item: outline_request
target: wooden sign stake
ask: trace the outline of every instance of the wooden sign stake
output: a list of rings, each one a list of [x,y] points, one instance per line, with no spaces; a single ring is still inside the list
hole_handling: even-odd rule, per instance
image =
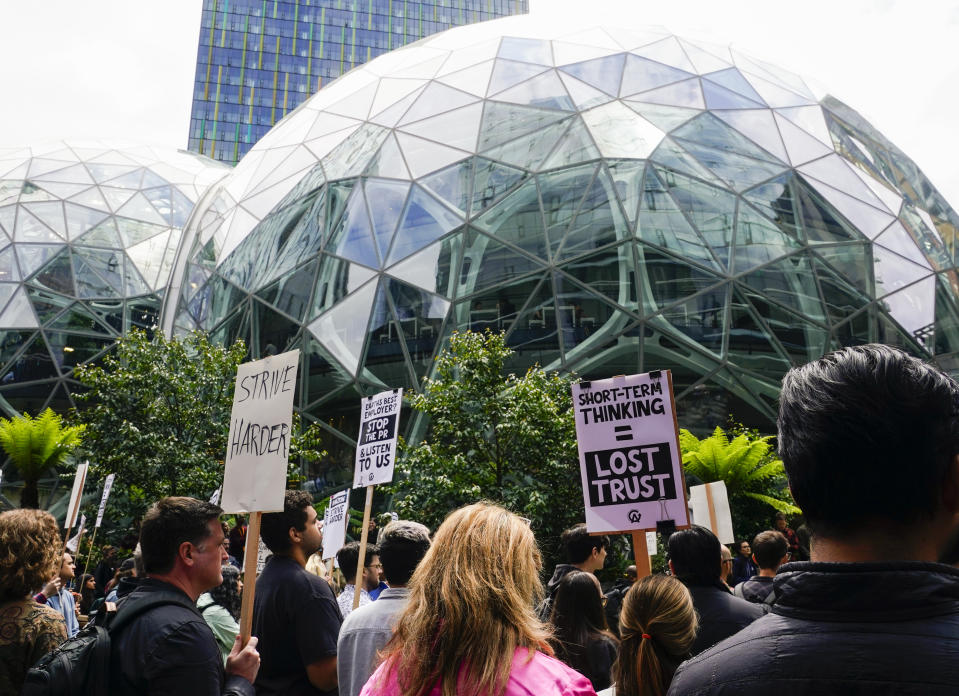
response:
[[[253,512],[250,516],[245,544],[244,559],[243,591],[242,595],[240,625],[241,645],[245,647],[251,637],[253,608],[255,591],[261,517],[263,512]]]
[[[361,572],[365,567],[365,562],[368,533],[369,524],[370,520],[374,485],[366,486],[366,497],[358,560],[357,563],[356,574],[354,578],[354,586],[353,609],[358,608],[361,594],[361,586],[359,581]]]

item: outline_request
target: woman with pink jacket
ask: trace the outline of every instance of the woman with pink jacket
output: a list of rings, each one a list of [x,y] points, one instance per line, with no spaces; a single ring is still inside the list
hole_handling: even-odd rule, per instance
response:
[[[480,502],[454,511],[441,525],[425,558],[419,565],[409,583],[409,603],[399,618],[393,638],[384,650],[384,660],[364,687],[361,696],[596,696],[589,680],[554,658],[548,642],[549,631],[538,619],[534,610],[544,594],[539,577],[541,557],[527,522],[499,506]]]

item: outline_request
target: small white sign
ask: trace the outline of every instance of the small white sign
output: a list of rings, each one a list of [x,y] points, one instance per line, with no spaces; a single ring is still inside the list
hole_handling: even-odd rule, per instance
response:
[[[572,388],[587,528],[590,532],[605,532],[655,529],[658,520],[674,520],[678,528],[688,526],[688,515],[671,384],[670,371],[662,371],[573,384]]]
[[[645,532],[647,548],[647,554],[652,557],[658,553],[657,538],[657,532]]]
[[[86,477],[89,466],[88,461],[78,465],[65,520],[65,529],[69,530],[73,528],[76,523],[81,501]]]
[[[222,484],[214,492],[211,496],[210,501],[209,499],[210,504],[214,505],[218,505],[219,503],[222,491]]]
[[[344,546],[348,521],[349,488],[331,496],[324,518],[323,539],[322,553],[321,558],[325,560],[335,557],[336,553]]]
[[[70,552],[75,555],[77,552],[80,541],[84,532],[86,520],[86,515],[82,513],[78,533],[66,542],[65,547]]]
[[[355,461],[354,488],[360,488],[392,481],[396,456],[396,444],[403,389],[394,389],[361,400],[361,419]]]
[[[226,513],[271,512],[283,510],[291,434],[293,398],[296,386],[299,351],[295,350],[240,365],[237,372],[220,505]]]
[[[257,561],[256,573],[258,577],[262,572],[268,559],[272,556],[272,552],[268,548],[263,541],[262,538],[258,538]]]
[[[708,528],[718,537],[720,542],[724,544],[734,543],[735,539],[733,532],[731,511],[728,500],[727,490],[723,480],[689,487],[689,505],[692,515],[692,523]]]
[[[115,473],[111,473],[105,478],[104,488],[98,511],[98,512],[95,524],[95,528],[99,528],[101,525],[105,510],[106,505],[111,491],[113,482],[115,477]]]

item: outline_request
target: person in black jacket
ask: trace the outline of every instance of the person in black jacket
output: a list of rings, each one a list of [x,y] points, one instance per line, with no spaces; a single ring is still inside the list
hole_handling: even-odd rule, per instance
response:
[[[606,535],[592,536],[588,533],[585,523],[580,523],[562,533],[561,540],[569,563],[556,564],[553,574],[546,587],[546,597],[537,609],[537,612],[543,622],[548,622],[552,609],[552,602],[560,582],[565,575],[576,570],[593,573],[598,570],[603,568],[611,540]]]
[[[792,493],[811,531],[811,561],[783,564],[773,582],[778,596],[769,614],[739,633],[680,666],[669,693],[679,695],[752,694],[956,694],[959,687],[959,570],[936,561],[952,550],[959,521],[959,385],[945,374],[897,349],[882,345],[866,345],[844,349],[786,373],[780,399],[778,444]]]
[[[599,581],[593,573],[574,571],[564,576],[554,597],[550,622],[553,627],[553,645],[557,658],[589,679],[596,692],[611,685],[611,670],[618,653],[618,639],[609,631],[603,609],[603,596]]]
[[[668,538],[668,552],[670,572],[687,586],[692,597],[694,606],[699,617],[699,629],[690,654],[695,655],[745,627],[763,615],[764,611],[759,607],[733,595],[721,579],[722,569],[721,545],[718,539],[709,529],[699,526],[692,526],[688,529],[676,532]]]
[[[244,648],[238,637],[224,666],[215,638],[195,605],[199,594],[222,583],[221,566],[227,557],[222,529],[218,519],[222,509],[209,503],[185,497],[169,497],[160,500],[149,509],[142,521],[140,543],[143,563],[147,577],[118,602],[118,612],[129,611],[133,605],[162,595],[169,603],[147,609],[116,635],[111,633],[111,694],[117,696],[254,696],[253,683],[260,665],[254,636]]]
[[[752,550],[750,544],[747,540],[741,540],[736,546],[736,555],[733,559],[731,577],[728,584],[732,587],[747,580],[758,572],[758,567],[755,563],[752,556]]]

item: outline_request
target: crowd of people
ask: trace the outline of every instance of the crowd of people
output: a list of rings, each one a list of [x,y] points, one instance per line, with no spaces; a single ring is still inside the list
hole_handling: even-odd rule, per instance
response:
[[[286,491],[283,511],[263,514],[260,535],[272,555],[255,582],[251,638],[244,645],[239,626],[243,580],[231,542],[246,535],[224,527],[218,506],[186,497],[163,498],[142,518],[139,547],[126,568],[109,548],[93,573],[76,580],[73,556],[64,550],[53,516],[33,509],[0,513],[0,694],[19,694],[28,668],[77,632],[82,614],[94,623],[126,620],[111,633],[110,694],[125,695],[248,696],[339,694],[346,696],[642,696],[728,694],[952,694],[959,688],[959,569],[959,385],[936,369],[891,347],[871,345],[846,349],[790,371],[784,379],[779,416],[779,450],[805,525],[796,531],[778,514],[768,529],[729,548],[703,526],[680,529],[667,538],[668,572],[639,578],[634,566],[605,593],[595,573],[605,565],[611,540],[578,524],[561,535],[566,557],[544,585],[539,544],[527,520],[493,503],[479,502],[453,511],[434,533],[415,521],[397,520],[380,529],[360,565],[358,544],[346,544],[336,556],[344,584],[337,588],[318,557],[323,531],[309,492]]]

